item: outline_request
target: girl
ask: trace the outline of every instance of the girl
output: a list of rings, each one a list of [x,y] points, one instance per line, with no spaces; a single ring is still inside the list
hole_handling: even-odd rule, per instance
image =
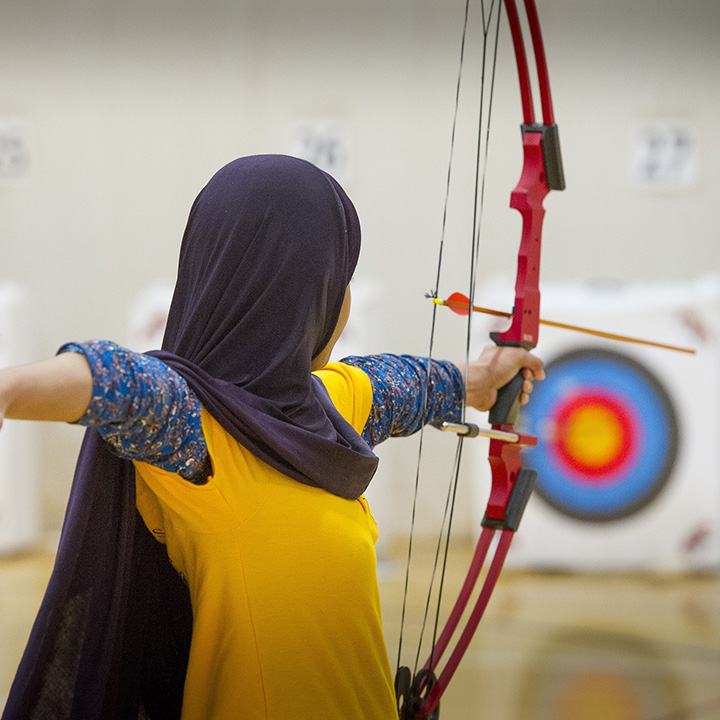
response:
[[[83,443],[54,571],[2,718],[183,718],[187,720],[308,720],[312,719],[391,720],[397,717],[391,672],[382,635],[374,550],[377,529],[363,494],[378,464],[370,447],[392,435],[408,435],[424,424],[458,419],[462,400],[484,411],[493,404],[497,390],[524,367],[523,404],[542,373],[542,362],[524,350],[489,348],[469,367],[466,379],[452,362],[432,362],[429,379],[426,359],[383,355],[326,364],[349,314],[349,284],[360,250],[360,227],[352,202],[330,176],[305,161],[281,156],[255,156],[231,162],[212,178],[193,204],[181,249],[178,276],[162,350],[141,356],[104,341],[68,344],[50,361],[0,371],[0,417],[77,422],[90,426]]]

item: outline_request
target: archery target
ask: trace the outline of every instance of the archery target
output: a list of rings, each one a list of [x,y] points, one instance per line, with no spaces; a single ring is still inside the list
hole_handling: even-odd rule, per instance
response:
[[[516,567],[544,567],[575,570],[654,569],[666,571],[720,567],[720,381],[720,279],[710,278],[698,282],[607,289],[574,284],[543,287],[542,316],[558,321],[696,348],[695,356],[542,327],[537,353],[545,362],[547,379],[536,384],[530,403],[521,410],[523,430],[538,437],[538,446],[524,451],[524,464],[538,472],[536,491],[530,499],[506,563]],[[473,455],[488,483],[478,486],[476,518],[484,512],[490,479],[486,453]],[[509,301],[490,286],[478,299],[478,304],[505,310]],[[477,331],[486,341],[488,330],[504,329],[493,319]]]
[[[539,384],[523,417],[523,430],[539,437],[538,447],[526,450],[525,463],[538,472],[536,491],[546,502],[561,512],[579,520],[606,521],[627,517],[645,507],[662,491],[674,466],[678,447],[678,421],[672,402],[659,380],[644,366],[631,358],[618,352],[589,347],[576,349],[559,356],[546,365],[547,381]]]

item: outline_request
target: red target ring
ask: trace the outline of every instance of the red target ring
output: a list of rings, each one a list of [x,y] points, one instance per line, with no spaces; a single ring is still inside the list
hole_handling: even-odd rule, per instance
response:
[[[615,481],[620,470],[636,458],[639,446],[636,414],[631,406],[620,397],[601,389],[586,388],[563,399],[554,410],[552,450],[566,471],[574,475],[577,481],[591,485],[606,485]]]

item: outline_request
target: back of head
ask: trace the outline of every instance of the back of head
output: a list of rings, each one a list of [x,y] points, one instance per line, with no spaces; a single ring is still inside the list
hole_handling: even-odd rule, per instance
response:
[[[251,393],[290,406],[308,390],[310,361],[323,349],[335,327],[345,290],[356,265],[360,247],[360,226],[355,209],[343,190],[331,177],[307,161],[280,155],[258,155],[239,159],[220,169],[200,193],[192,208],[182,244],[177,283],[162,348],[194,363],[214,377],[243,387]]]

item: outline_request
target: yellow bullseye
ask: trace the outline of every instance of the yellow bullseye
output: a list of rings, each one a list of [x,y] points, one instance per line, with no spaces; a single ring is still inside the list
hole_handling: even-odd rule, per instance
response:
[[[623,429],[616,415],[609,408],[599,404],[588,404],[576,409],[568,419],[564,438],[566,451],[568,455],[584,466],[590,468],[599,468],[611,463],[622,451],[624,439]]]

